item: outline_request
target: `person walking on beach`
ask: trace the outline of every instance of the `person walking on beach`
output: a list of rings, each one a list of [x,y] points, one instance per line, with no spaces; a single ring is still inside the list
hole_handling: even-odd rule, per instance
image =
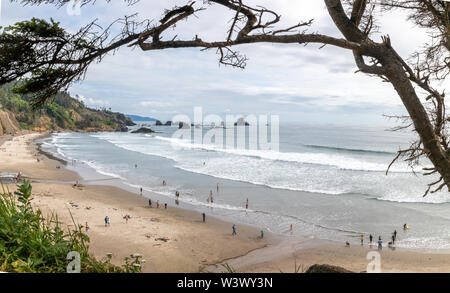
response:
[[[392,234],[392,245],[395,245],[395,236],[396,235]]]
[[[111,226],[110,225],[110,220],[108,216],[106,216],[104,220],[105,222],[105,227]]]
[[[382,250],[382,241],[381,236],[379,236],[378,245],[378,250]]]
[[[369,236],[370,245],[371,243],[372,245],[373,239],[373,237],[371,233]]]
[[[142,197],[143,192],[143,188],[141,186],[140,190],[140,194]]]
[[[130,216],[129,215],[125,215],[124,219],[126,220],[126,224],[127,224],[129,219],[130,219]]]
[[[149,200],[149,206],[151,209],[152,206],[152,202],[150,198]]]
[[[248,210],[249,201],[247,197],[246,202],[246,210]]]
[[[178,191],[176,191],[175,194],[176,198],[179,198],[180,195]]]
[[[204,223],[206,221],[206,217],[205,213],[202,213],[202,218]]]
[[[364,236],[362,233],[361,235],[361,245],[363,245],[364,240]]]
[[[264,232],[265,231],[261,230],[261,239],[265,238],[264,237]]]
[[[85,224],[85,231],[88,232],[89,228],[88,223],[87,221]]]
[[[236,227],[235,224],[233,224],[232,229],[233,230],[232,235],[237,235],[236,231]]]
[[[397,233],[397,231],[395,229],[393,233],[394,235],[394,239],[396,239]]]
[[[216,190],[217,188],[217,192],[219,192],[219,183],[217,183]]]
[[[164,204],[165,208],[166,210],[167,208],[167,203]]]
[[[293,229],[293,224],[291,224],[290,226],[290,230],[292,233]]]

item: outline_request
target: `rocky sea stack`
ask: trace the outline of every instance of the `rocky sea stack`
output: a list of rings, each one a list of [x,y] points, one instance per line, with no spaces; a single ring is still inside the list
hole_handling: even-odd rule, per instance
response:
[[[131,133],[136,134],[147,134],[154,133],[156,132],[152,130],[152,129],[144,127],[142,127],[137,130],[131,132]]]

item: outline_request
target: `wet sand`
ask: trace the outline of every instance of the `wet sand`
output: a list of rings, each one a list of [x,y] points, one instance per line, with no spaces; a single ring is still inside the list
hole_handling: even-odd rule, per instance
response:
[[[348,248],[343,242],[342,244],[324,240],[309,238],[296,238],[292,239],[288,239],[263,249],[254,251],[246,255],[226,262],[238,272],[255,273],[263,273],[282,272],[287,273],[302,272],[306,271],[308,267],[314,264],[326,264],[338,266],[357,273],[366,272],[395,273],[446,273],[450,272],[450,254],[434,253],[425,253],[400,249],[392,249],[385,246],[380,252],[377,248],[377,245],[352,245]],[[368,252],[379,253],[379,271],[372,271],[375,267],[372,265],[368,267],[369,263],[375,264],[373,257],[368,259]],[[205,269],[208,271],[215,272],[220,271],[220,264],[210,266]]]

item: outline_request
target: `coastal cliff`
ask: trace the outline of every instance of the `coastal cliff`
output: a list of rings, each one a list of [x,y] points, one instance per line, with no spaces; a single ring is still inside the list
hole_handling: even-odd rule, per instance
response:
[[[135,124],[123,114],[104,109],[92,109],[84,105],[84,103],[72,97],[67,92],[60,92],[48,103],[36,109],[32,109],[28,99],[25,97],[12,92],[12,85],[6,85],[0,88],[0,135],[5,133],[9,134],[13,134],[21,129],[37,131],[78,131],[82,132],[97,131],[128,131],[127,127]]]
[[[13,113],[9,111],[5,111],[0,108],[0,135],[7,134],[14,134],[20,130],[20,126]]]

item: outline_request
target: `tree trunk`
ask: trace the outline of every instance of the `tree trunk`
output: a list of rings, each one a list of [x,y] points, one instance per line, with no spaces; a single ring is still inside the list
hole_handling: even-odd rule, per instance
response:
[[[440,144],[438,137],[434,134],[434,129],[428,115],[417,94],[402,65],[395,56],[393,49],[389,49],[382,61],[383,66],[386,70],[386,76],[392,84],[400,97],[412,120],[416,131],[419,135],[428,157],[442,177],[450,192],[450,159]]]

